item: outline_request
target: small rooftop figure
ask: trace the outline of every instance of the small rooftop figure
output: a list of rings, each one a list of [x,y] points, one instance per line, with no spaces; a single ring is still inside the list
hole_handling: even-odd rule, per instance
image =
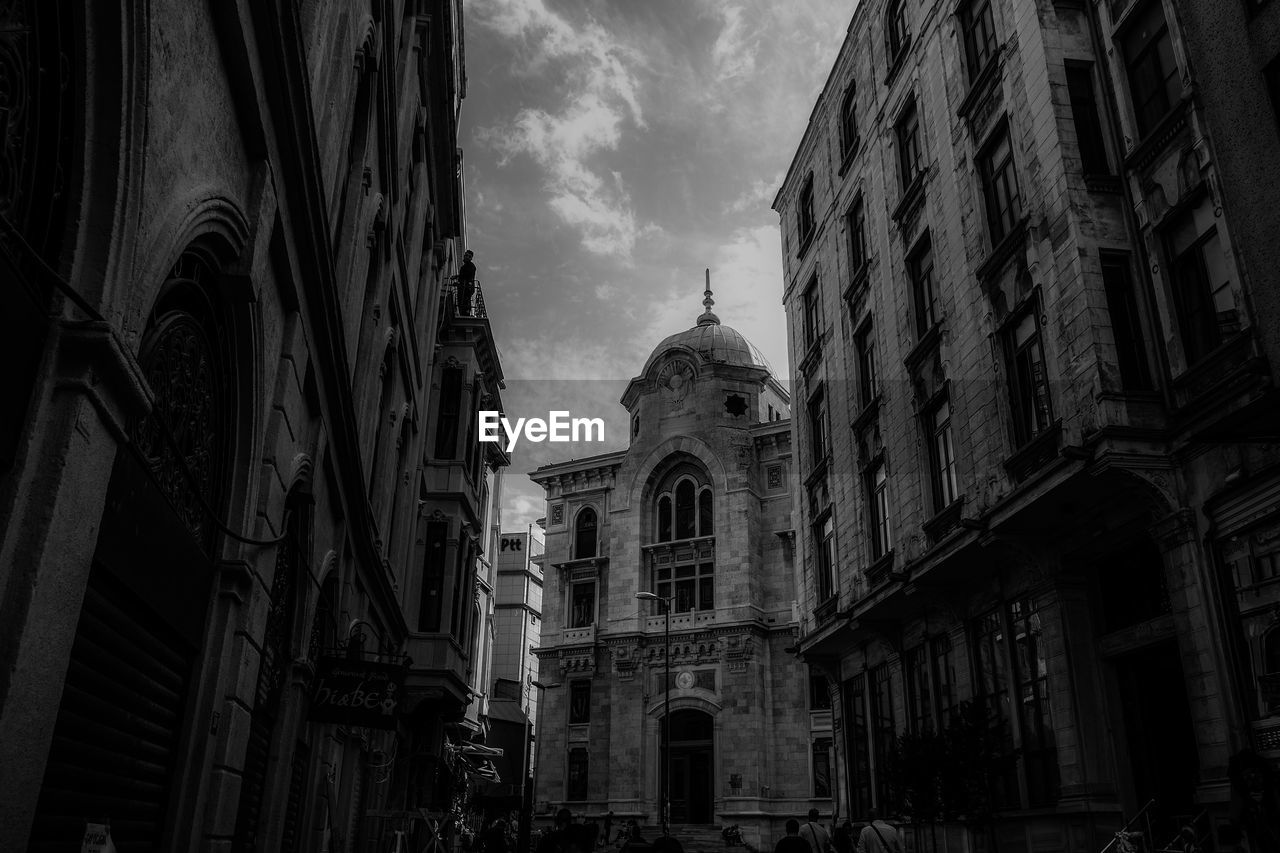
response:
[[[473,312],[472,308],[475,290],[476,265],[473,261],[474,254],[470,249],[463,253],[463,262],[459,268],[457,278],[457,305],[459,316],[471,316]]]

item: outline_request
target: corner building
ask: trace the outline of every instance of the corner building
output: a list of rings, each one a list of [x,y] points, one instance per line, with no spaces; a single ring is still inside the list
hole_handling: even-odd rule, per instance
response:
[[[544,810],[567,806],[576,813],[658,825],[660,818],[665,669],[670,668],[671,824],[740,824],[748,841],[773,838],[786,818],[803,813],[813,803],[810,758],[815,741],[824,745],[818,771],[825,773],[830,717],[807,708],[807,673],[789,648],[795,644],[791,445],[787,394],[755,348],[711,312],[709,291],[696,325],[661,342],[620,400],[630,415],[631,441],[628,450],[541,467],[530,476],[547,490],[545,573],[539,679],[547,685],[539,708],[536,803]],[[670,659],[666,655],[662,604],[636,599],[638,591],[670,598]]]
[[[468,433],[479,405],[500,409],[501,374],[480,288],[461,301],[454,283],[465,225],[457,126],[464,90],[461,4],[452,0],[222,4],[20,0],[0,7],[0,55],[5,56],[0,213],[0,333],[7,359],[0,431],[0,850],[76,850],[91,823],[108,825],[118,851],[364,851],[387,849],[398,829],[425,844],[420,809],[448,812],[471,767],[456,754],[484,728],[472,697],[486,688],[478,588],[489,575],[504,457]],[[360,677],[374,664],[396,670],[405,688],[356,721],[315,720],[325,662],[336,658]]]
[[[1180,26],[1191,20],[1201,41],[1216,4],[1165,0],[1066,2],[869,0],[859,6],[775,204],[781,218],[794,393],[802,415],[794,419],[802,654],[835,683],[836,812],[857,819],[874,807],[900,820],[914,849],[1099,850],[1148,803],[1154,845],[1166,845],[1184,824],[1227,845],[1230,757],[1248,748],[1275,759],[1273,667],[1280,638],[1265,615],[1274,575],[1278,417],[1274,363],[1274,274],[1258,241],[1242,243],[1258,191],[1223,176],[1211,102]],[[1276,178],[1274,127],[1248,130],[1261,185]],[[1236,28],[1276,11],[1250,2],[1222,19]],[[1246,92],[1261,104],[1269,70],[1259,67]],[[1215,58],[1210,82],[1222,86],[1223,65]],[[986,745],[966,761],[962,743]]]

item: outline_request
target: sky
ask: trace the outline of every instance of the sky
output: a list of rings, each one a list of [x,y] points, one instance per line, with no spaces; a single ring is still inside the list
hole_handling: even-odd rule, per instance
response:
[[[545,514],[545,495],[526,475],[541,465],[625,448],[628,421],[618,399],[662,338],[693,326],[703,308],[704,270],[710,267],[716,314],[762,350],[784,384],[788,374],[779,217],[770,209],[846,31],[855,2],[831,0],[464,0],[466,89],[460,143],[464,150],[467,233],[506,379],[502,400],[507,417],[545,417],[553,409],[606,420],[605,442],[517,444],[503,486],[503,530],[519,530]]]

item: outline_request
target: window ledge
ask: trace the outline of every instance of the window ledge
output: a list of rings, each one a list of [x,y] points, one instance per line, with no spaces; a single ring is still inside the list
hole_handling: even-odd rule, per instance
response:
[[[1189,110],[1189,96],[1184,95],[1155,126],[1137,141],[1124,160],[1124,167],[1136,171],[1144,171],[1160,155],[1187,125]]]
[[[1113,194],[1118,195],[1123,193],[1123,183],[1121,177],[1114,175],[1097,174],[1093,175],[1087,174],[1083,177],[1087,192],[1098,194]]]
[[[954,530],[959,528],[961,523],[961,514],[965,500],[964,496],[960,496],[924,522],[922,526],[924,531],[930,540],[935,543]]]
[[[932,324],[921,336],[919,340],[906,355],[903,360],[903,364],[911,371],[916,371],[925,360],[939,348],[943,320],[939,319]]]
[[[873,562],[864,573],[871,591],[893,579],[894,550],[890,549],[887,553]]]
[[[837,614],[838,596],[832,594],[815,608],[814,613],[815,622],[819,625],[822,625],[829,621]]]
[[[965,96],[957,110],[957,115],[961,118],[967,118],[979,101],[986,96],[997,76],[996,72],[999,66],[999,58],[1002,50],[998,47],[992,53],[984,67],[973,80]]]
[[[858,269],[853,272],[850,282],[842,294],[843,300],[847,303],[852,303],[857,296],[862,292],[869,281],[869,264],[865,259]]]
[[[891,219],[897,224],[901,225],[924,199],[924,193],[923,188],[926,169],[922,168],[913,178],[910,184],[903,192],[900,200],[891,215]]]
[[[816,463],[813,469],[805,478],[803,485],[806,490],[810,488],[815,483],[819,481],[829,468],[831,457],[830,451],[823,458]]]
[[[1061,419],[1055,421],[1016,450],[1004,461],[1003,466],[1016,482],[1020,482],[1052,460],[1057,458],[1061,436]]]
[[[913,35],[909,33],[904,36],[903,42],[894,56],[886,73],[885,81],[885,85],[891,85],[900,70],[905,63],[905,59],[910,50],[913,40]]]
[[[1173,379],[1175,394],[1175,403],[1178,409],[1184,409],[1228,388],[1242,375],[1251,372],[1251,364],[1260,364],[1260,360],[1253,356],[1252,333],[1247,328],[1238,332]],[[1256,371],[1264,377],[1267,373],[1265,366]]]
[[[800,243],[796,252],[797,259],[803,259],[807,253],[813,242],[818,229],[814,226],[807,233],[800,238]]]
[[[799,365],[800,372],[807,377],[811,375],[812,371],[821,360],[823,343],[825,336],[825,332],[818,334],[808,347]]]
[[[1027,239],[1027,219],[1025,215],[992,249],[985,260],[980,264],[976,271],[976,275],[980,282],[987,284],[1004,269],[1009,260],[1020,250],[1025,250]]]
[[[860,410],[851,423],[851,428],[855,431],[860,431],[866,427],[871,421],[875,419],[881,400],[881,395],[877,394]]]

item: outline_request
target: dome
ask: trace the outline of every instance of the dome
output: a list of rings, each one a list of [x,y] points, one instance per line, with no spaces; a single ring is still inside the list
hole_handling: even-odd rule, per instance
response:
[[[647,374],[652,366],[668,351],[682,349],[694,352],[705,362],[762,367],[772,375],[776,375],[762,353],[735,329],[721,324],[720,320],[711,310],[714,303],[710,289],[708,272],[708,281],[703,302],[706,310],[698,318],[695,326],[685,331],[668,336],[655,349],[646,362],[642,374]]]

